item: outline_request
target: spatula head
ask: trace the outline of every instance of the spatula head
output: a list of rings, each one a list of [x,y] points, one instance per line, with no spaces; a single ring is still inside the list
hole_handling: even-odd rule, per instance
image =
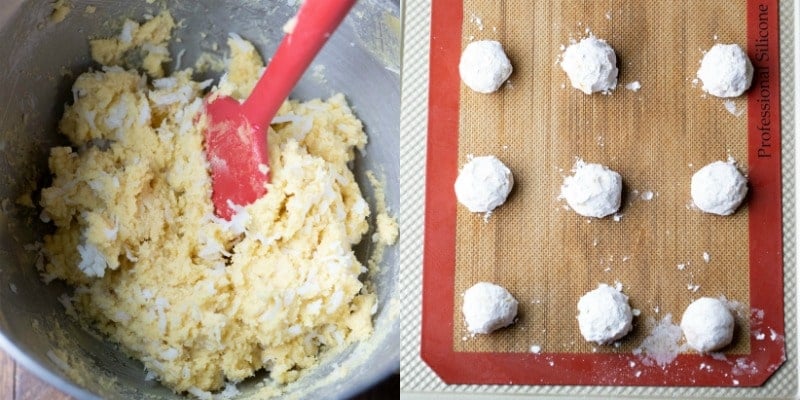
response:
[[[269,181],[269,175],[267,143],[267,126],[259,126],[253,123],[246,117],[241,104],[233,98],[221,96],[207,100],[205,107],[209,125],[205,128],[205,147],[211,171],[212,185],[212,199],[216,213],[220,218],[229,219],[236,213],[232,206],[247,206],[267,193],[266,185]]]

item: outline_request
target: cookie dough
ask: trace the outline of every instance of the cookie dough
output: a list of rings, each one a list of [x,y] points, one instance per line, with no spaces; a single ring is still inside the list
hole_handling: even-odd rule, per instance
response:
[[[487,334],[512,324],[516,316],[518,308],[518,301],[503,287],[495,284],[484,282],[479,282],[465,291],[463,298],[463,306],[462,311],[466,321],[468,331],[475,334]]]
[[[702,82],[704,91],[714,96],[724,98],[737,97],[741,95],[751,86],[754,70],[753,65],[743,50],[736,44],[715,44],[703,57],[697,76]]]
[[[462,53],[459,65],[459,71],[462,81],[473,90],[480,93],[491,93],[497,91],[500,87],[510,76],[513,70],[511,63],[504,51],[502,46],[499,42],[490,40],[483,40],[469,43]]]
[[[589,217],[600,218],[616,213],[620,209],[622,188],[622,179],[619,173],[599,164],[587,163],[578,159],[573,170],[574,174],[565,178],[561,189],[560,198],[565,199],[570,208],[580,215]]]
[[[514,182],[513,175],[508,167],[494,156],[481,156],[472,158],[461,169],[454,185],[457,200],[472,212],[480,213],[489,212],[503,204],[512,190]]]
[[[680,325],[689,346],[699,352],[704,353],[719,350],[732,342],[734,328],[734,319],[730,310],[723,301],[714,298],[704,297],[693,301],[685,311],[682,317]]]
[[[216,217],[210,198],[211,186],[203,144],[203,91],[211,82],[192,82],[190,69],[152,80],[140,72],[106,64],[118,61],[114,53],[128,38],[93,42],[92,55],[105,67],[79,76],[73,87],[74,102],[67,106],[59,127],[72,145],[52,148],[49,160],[53,183],[41,191],[42,218],[55,224],[55,232],[44,239],[45,280],[60,279],[75,288],[71,302],[77,311],[131,356],[141,360],[149,374],[176,392],[200,393],[220,389],[228,382],[240,382],[264,368],[277,386],[297,379],[303,371],[316,365],[322,353],[370,336],[376,299],[373,289],[358,278],[368,270],[357,260],[351,247],[367,232],[370,210],[348,165],[354,158],[354,150],[365,147],[367,136],[341,94],[324,101],[284,102],[268,134],[272,180],[267,195],[247,207],[240,207],[230,222]],[[226,75],[214,92],[241,98],[248,95],[264,66],[253,45],[235,36],[228,41],[231,51]],[[159,42],[175,24],[167,12],[142,25],[127,22],[132,44]],[[154,67],[146,68],[151,77],[162,74]]]
[[[746,178],[737,169],[733,162],[716,161],[705,166],[696,172],[691,179],[691,194],[693,203],[701,210],[705,212],[724,216],[733,214],[743,201],[748,191]]]
[[[597,288],[587,293],[578,300],[578,320],[580,332],[587,341],[603,345],[612,343],[620,339],[632,330],[633,313],[628,303],[628,297],[616,289],[605,284],[600,284]]]
[[[560,65],[569,78],[572,86],[588,95],[597,92],[608,93],[616,88],[618,72],[616,56],[614,50],[605,40],[599,39],[592,35],[568,46],[563,53]]]

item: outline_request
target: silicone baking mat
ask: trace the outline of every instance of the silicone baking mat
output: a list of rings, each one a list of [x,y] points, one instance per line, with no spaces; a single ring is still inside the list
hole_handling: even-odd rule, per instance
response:
[[[422,330],[422,357],[446,383],[727,386],[758,386],[784,362],[781,223],[780,92],[777,1],[503,1],[499,2],[434,0],[432,12]],[[654,325],[669,317],[676,324],[687,304],[701,296],[724,297],[738,304],[734,342],[720,358],[684,353],[668,363],[659,363],[640,350]],[[606,165],[622,174],[625,186],[622,210],[616,218],[589,219],[576,215],[557,199],[561,184],[577,158]],[[633,332],[615,346],[596,346],[583,341],[575,319],[577,298],[601,283],[620,284],[639,314]],[[509,200],[487,220],[457,205],[452,188],[458,169],[472,155],[496,154],[515,174],[515,188]],[[564,46],[591,33],[606,40],[616,49],[620,71],[618,88],[611,94],[588,96],[572,88],[557,63]],[[702,214],[690,206],[689,183],[692,174],[706,163],[731,157],[748,176],[750,192],[745,205],[729,218]],[[725,101],[704,94],[694,79],[703,52],[716,43],[740,43],[757,68],[752,88],[744,97]],[[490,335],[469,336],[460,313],[462,292],[480,280],[504,285],[521,303],[516,324]],[[457,67],[461,51],[471,40],[498,39],[504,46],[516,71],[498,94],[477,94],[460,83]],[[640,90],[625,89],[626,83],[640,83]]]

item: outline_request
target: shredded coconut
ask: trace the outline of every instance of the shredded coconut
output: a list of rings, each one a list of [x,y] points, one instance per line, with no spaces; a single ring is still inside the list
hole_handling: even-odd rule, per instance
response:
[[[46,353],[47,357],[59,368],[64,371],[69,371],[72,369],[67,362],[66,362],[57,356],[52,350],[48,350]]]
[[[226,382],[239,382],[264,369],[276,387],[294,381],[327,352],[370,336],[376,303],[373,283],[363,280],[366,269],[352,250],[369,230],[370,209],[349,166],[368,140],[362,125],[340,93],[326,100],[285,101],[279,114],[292,117],[300,123],[274,124],[269,131],[271,187],[264,197],[238,211],[231,221],[215,219],[204,141],[203,89],[212,82],[193,82],[190,71],[177,72],[165,77],[155,65],[169,58],[166,45],[175,24],[167,11],[142,24],[127,23],[126,45],[117,38],[91,40],[92,57],[105,67],[79,75],[73,86],[74,102],[66,106],[58,129],[71,144],[50,149],[49,166],[53,179],[41,191],[42,218],[53,222],[55,230],[44,238],[43,251],[46,261],[40,272],[45,279],[60,279],[75,288],[74,299],[61,299],[123,350],[144,364],[148,378],[157,380],[177,393],[189,392],[201,397],[222,389]],[[212,92],[245,99],[263,69],[263,61],[252,44],[232,35],[226,77]],[[129,65],[136,54],[145,65]]]

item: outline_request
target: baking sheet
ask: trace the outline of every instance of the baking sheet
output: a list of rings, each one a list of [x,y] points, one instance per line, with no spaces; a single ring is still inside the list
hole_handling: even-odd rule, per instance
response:
[[[502,151],[511,149],[511,152],[505,154],[511,154],[520,147],[523,154],[528,154],[530,157],[526,160],[525,157],[514,157],[513,154],[511,156],[505,156],[512,159],[512,161],[508,161],[515,172],[520,169],[521,164],[523,170],[526,164],[531,158],[546,154],[554,148],[558,148],[557,135],[551,132],[546,132],[547,129],[540,129],[541,132],[536,132],[536,128],[542,125],[537,125],[537,120],[541,124],[543,119],[546,126],[549,121],[550,125],[556,125],[558,121],[552,122],[552,121],[565,119],[567,122],[564,126],[574,126],[580,128],[581,119],[589,119],[584,117],[590,117],[603,110],[597,110],[603,107],[604,104],[608,104],[609,101],[622,101],[623,103],[627,101],[631,102],[627,104],[635,104],[636,96],[652,96],[662,102],[665,92],[667,96],[672,95],[679,100],[680,96],[676,94],[673,85],[672,90],[665,90],[669,85],[665,85],[663,81],[668,79],[653,81],[652,79],[644,79],[662,74],[683,74],[684,81],[680,82],[682,88],[679,92],[686,98],[692,97],[685,102],[689,103],[694,100],[696,103],[690,105],[683,104],[684,109],[690,113],[702,114],[702,112],[709,112],[708,108],[718,107],[710,111],[713,111],[713,116],[718,117],[718,120],[707,124],[717,131],[729,131],[729,129],[723,129],[719,121],[728,121],[740,129],[747,129],[736,117],[723,108],[721,101],[714,102],[715,99],[702,98],[702,92],[691,84],[690,79],[686,79],[692,76],[696,70],[697,62],[702,54],[700,53],[701,46],[697,46],[696,52],[690,57],[694,60],[693,65],[689,66],[686,61],[682,64],[683,70],[673,71],[671,68],[661,66],[661,64],[651,65],[648,68],[654,68],[656,70],[655,75],[652,72],[640,71],[641,73],[636,75],[636,79],[641,80],[643,89],[638,93],[628,93],[619,87],[615,93],[607,98],[600,98],[599,101],[592,96],[592,99],[595,103],[600,103],[600,106],[593,104],[592,105],[585,105],[586,96],[568,88],[561,88],[560,86],[566,82],[566,78],[561,76],[559,81],[558,78],[542,79],[541,75],[531,78],[534,81],[532,85],[525,82],[525,75],[519,73],[520,69],[511,79],[513,89],[505,88],[503,94],[494,97],[499,97],[501,100],[493,99],[499,101],[499,105],[490,101],[488,103],[484,103],[483,107],[474,107],[482,111],[477,118],[474,115],[471,121],[479,126],[486,121],[486,124],[476,131],[482,131],[484,137],[494,137],[485,133],[497,131],[496,124],[500,121],[512,127],[517,126],[513,130],[504,125],[504,129],[497,136],[500,140],[474,140],[471,146],[461,146],[468,141],[456,141],[457,145],[460,149],[454,160],[448,160],[447,154],[448,144],[454,143],[437,142],[432,140],[428,144],[429,154],[436,154],[436,165],[442,165],[442,163],[453,163],[457,165],[463,164],[466,152],[471,152],[480,155],[482,150],[488,153],[496,154],[504,159]],[[504,215],[512,213],[506,207],[510,209],[514,207],[514,202],[534,192],[543,197],[544,200],[540,204],[555,204],[555,206],[548,210],[551,215],[556,215],[557,217],[572,218],[577,220],[570,227],[576,238],[583,232],[583,239],[579,238],[573,244],[577,243],[584,246],[581,251],[566,254],[571,254],[574,256],[577,252],[579,260],[573,260],[574,263],[581,264],[594,259],[595,266],[600,267],[600,260],[609,260],[603,257],[597,257],[599,254],[598,252],[603,250],[593,250],[593,248],[600,246],[594,246],[594,237],[586,234],[586,232],[606,232],[618,229],[614,235],[602,234],[603,238],[618,238],[625,235],[628,232],[627,238],[632,239],[641,244],[642,242],[648,243],[647,232],[649,231],[640,229],[631,232],[630,228],[619,229],[619,226],[630,226],[636,222],[637,212],[642,212],[642,218],[640,218],[639,223],[648,222],[648,218],[643,217],[648,214],[645,211],[657,208],[664,204],[668,207],[678,208],[678,205],[689,217],[687,217],[690,220],[698,218],[696,212],[692,214],[685,210],[686,202],[688,198],[688,188],[681,189],[683,193],[675,194],[676,190],[667,195],[673,196],[675,199],[680,199],[682,195],[682,201],[673,202],[663,201],[665,194],[662,194],[662,190],[653,190],[657,196],[649,202],[643,201],[638,201],[627,208],[627,211],[623,209],[623,218],[619,222],[605,221],[605,226],[595,222],[587,223],[585,221],[578,221],[574,215],[563,209],[559,208],[557,202],[553,201],[563,175],[560,175],[564,170],[568,170],[578,152],[574,150],[576,147],[586,153],[593,152],[601,157],[605,157],[606,160],[611,160],[603,163],[612,164],[614,162],[613,157],[625,152],[620,150],[620,143],[622,143],[622,147],[634,144],[638,147],[641,146],[642,137],[636,137],[635,144],[629,141],[626,145],[624,141],[617,141],[619,137],[615,137],[615,144],[609,144],[608,140],[598,141],[596,136],[572,136],[573,147],[571,147],[569,152],[559,153],[561,158],[557,163],[552,161],[547,167],[552,167],[543,173],[550,177],[551,181],[548,181],[545,178],[542,190],[535,190],[537,182],[541,182],[539,179],[526,182],[525,178],[529,178],[528,174],[524,174],[521,187],[526,190],[523,195],[519,188],[512,194],[511,203],[503,207],[503,209],[491,217],[489,224],[483,224],[479,217],[465,213],[462,217],[462,211],[453,210],[454,214],[458,215],[458,226],[466,225],[468,227],[461,232],[466,232],[467,236],[472,235],[475,239],[473,241],[479,245],[477,250],[474,247],[465,246],[471,251],[471,257],[463,257],[463,259],[474,259],[483,257],[482,262],[477,264],[483,268],[467,268],[474,279],[476,277],[502,278],[504,274],[513,275],[513,271],[509,273],[504,264],[497,263],[497,258],[502,259],[509,256],[508,254],[501,254],[497,249],[502,246],[499,243],[505,243],[502,239],[510,239],[512,241],[516,240],[518,246],[529,246],[533,242],[532,237],[537,234],[529,229],[525,230],[525,224],[538,227],[544,226],[537,222],[523,221],[515,224],[514,219],[502,219]],[[528,348],[532,344],[543,345],[543,353],[545,357],[538,357],[548,364],[555,359],[551,357],[548,362],[546,357],[547,355],[560,354],[558,357],[563,357],[559,361],[563,361],[564,364],[558,366],[562,367],[574,361],[574,364],[580,364],[580,358],[575,358],[575,355],[588,354],[590,357],[582,360],[592,360],[593,362],[600,362],[599,359],[594,358],[602,357],[602,354],[595,354],[606,352],[617,354],[629,352],[634,343],[628,343],[626,349],[625,344],[618,349],[601,349],[596,352],[594,348],[580,348],[582,340],[564,341],[558,340],[562,343],[567,343],[568,346],[577,346],[569,349],[559,351],[558,346],[550,347],[547,343],[547,337],[543,340],[535,338],[535,333],[529,331],[527,336],[524,332],[518,332],[519,336],[513,340],[507,338],[492,339],[488,341],[462,340],[463,336],[463,321],[461,320],[458,312],[458,290],[453,290],[450,294],[454,297],[450,300],[452,304],[439,303],[435,305],[440,309],[444,308],[453,314],[449,319],[449,323],[453,326],[449,329],[450,338],[442,338],[441,335],[435,335],[433,348],[441,348],[446,346],[451,346],[449,351],[455,351],[446,355],[449,356],[455,355],[451,364],[464,364],[463,359],[458,358],[464,354],[472,353],[483,357],[487,350],[490,352],[505,351],[504,357],[510,355],[521,354],[526,351],[528,354],[524,354],[522,362],[508,364],[509,360],[500,358],[494,361],[501,360],[507,364],[508,367],[530,367],[531,364],[536,365],[536,357],[529,353]],[[577,272],[571,269],[568,271],[578,277],[577,279],[560,279],[556,275],[549,285],[545,285],[545,290],[537,292],[530,290],[531,285],[536,285],[536,277],[538,271],[540,275],[546,275],[553,271],[553,263],[545,263],[544,265],[534,263],[527,263],[532,266],[528,272],[529,275],[533,277],[526,280],[527,282],[520,283],[518,279],[510,279],[511,285],[519,285],[522,289],[511,290],[518,293],[522,292],[528,297],[521,300],[530,300],[531,304],[538,304],[539,306],[544,303],[546,308],[547,303],[553,303],[552,307],[556,315],[561,312],[560,320],[568,320],[574,317],[574,312],[571,311],[574,308],[574,303],[579,295],[590,289],[598,282],[590,277],[592,273],[602,276],[602,273],[614,272],[615,268],[623,269],[620,275],[624,275],[626,270],[631,275],[627,278],[629,282],[631,279],[637,279],[636,271],[640,271],[641,268],[629,268],[624,270],[624,267],[620,258],[625,257],[624,252],[614,252],[609,255],[618,257],[617,262],[620,265],[611,267],[611,271],[605,271],[609,267],[607,263],[603,268],[595,271],[587,271],[587,269],[579,269]],[[461,118],[452,119],[447,113],[448,105],[454,104],[458,107],[461,100],[461,108],[463,109],[465,97],[462,88],[456,87],[459,92],[460,98],[457,98],[454,103],[452,99],[448,98],[438,104],[435,104],[434,97],[453,89],[452,82],[436,82],[431,91],[431,107],[429,111],[432,118],[430,118],[431,125],[443,126],[445,128],[463,129],[465,118],[470,118],[470,116],[464,117],[462,112]],[[702,252],[708,252],[714,261],[719,261],[717,257],[722,257],[722,261],[734,262],[743,258],[752,262],[752,257],[746,254],[752,253],[752,249],[748,249],[748,246],[736,245],[732,246],[725,242],[721,252],[716,250],[711,251],[709,248],[711,245],[706,239],[706,235],[698,234],[694,238],[699,240],[691,240],[692,238],[677,238],[673,239],[677,243],[675,247],[689,243],[696,244],[699,242],[703,244],[701,247],[705,247],[705,251],[694,252],[686,250],[686,259],[693,264],[700,263],[701,268],[705,262],[702,260]],[[721,284],[717,278],[719,277],[710,277],[714,274],[707,274],[697,279],[693,276],[693,285],[699,285],[701,289],[698,292],[691,292],[687,297],[688,290],[686,290],[686,274],[680,275],[677,265],[680,261],[673,262],[675,276],[684,280],[669,278],[668,282],[678,285],[673,293],[677,293],[676,297],[684,300],[690,298],[704,288],[709,292],[716,289],[719,292],[719,288],[723,288],[729,291],[742,281],[730,280]],[[686,151],[687,139],[685,137],[672,138],[677,140],[671,142],[665,142],[663,136],[657,137],[657,140],[653,142],[658,147],[656,153],[650,145],[651,149],[647,152],[628,152],[628,155],[634,154],[634,157],[639,156],[640,167],[647,167],[649,164],[646,162],[655,158],[657,159],[659,155],[668,154],[680,158],[685,157],[684,160],[689,160],[691,155],[697,157],[697,154],[691,154],[691,150]],[[478,36],[482,31],[487,36],[496,34],[497,26],[487,17],[478,13],[468,14],[465,8],[459,10],[465,30],[457,39],[459,44],[462,45]],[[651,183],[648,185],[648,182],[658,182],[660,185],[664,178],[661,175],[663,171],[663,163],[657,169],[650,166],[649,174],[644,172],[640,172],[641,176],[635,173],[627,173],[620,170],[626,180],[629,195],[634,190],[652,190],[652,187],[657,185]],[[700,156],[715,157],[717,159],[723,158],[729,154],[738,152],[746,154],[738,156],[734,154],[731,154],[739,160],[748,169],[749,156],[747,154],[747,150],[736,146],[736,139],[725,139],[725,146],[720,146],[717,142],[711,143],[710,149],[707,149],[704,145],[702,148],[707,150],[701,152]],[[634,136],[639,133],[631,130],[631,126],[641,127],[643,125],[640,123],[636,125],[641,120],[641,115],[648,109],[634,107],[632,112],[630,107],[626,109],[627,113],[618,113],[626,115],[616,115],[617,118],[614,123],[621,128],[619,131],[613,132],[609,135],[620,134],[619,131],[626,131],[621,134]],[[431,225],[428,226],[443,226],[446,225],[447,207],[452,205],[447,203],[448,200],[444,198],[435,198],[434,201],[437,205],[437,210],[430,210],[431,198],[428,203],[429,208],[426,216]],[[446,56],[447,48],[437,41],[447,34],[438,35],[434,32],[434,40],[432,46],[434,51],[432,56],[434,59],[430,67],[432,76],[438,73],[435,71],[440,68],[442,71],[439,71],[437,76],[447,77],[447,66],[435,64],[435,57]],[[670,130],[674,125],[681,123],[681,120],[675,118],[675,114],[661,113],[650,118],[656,118],[656,124],[644,125],[651,133],[654,131]],[[592,31],[603,38],[605,34],[606,39],[620,32],[612,27],[608,31],[601,34],[602,25],[604,21],[611,21],[606,24],[613,24],[615,18],[624,19],[622,12],[615,15],[613,13],[610,14],[611,18],[607,18],[609,15],[602,13],[601,20],[592,22],[590,25],[596,25],[591,27]],[[578,115],[571,115],[567,113],[566,115],[553,116],[548,105],[555,100],[562,100],[566,98],[564,101],[573,101],[572,107],[577,107],[578,112],[572,114],[578,114]],[[481,364],[481,377],[473,382],[514,383],[514,379],[506,379],[508,376],[502,375],[502,379],[495,373],[493,377],[492,367],[484,368],[486,366],[485,358],[477,360],[485,361]],[[553,26],[553,33],[542,36],[556,36],[557,35],[568,36],[570,33],[564,35],[564,32],[572,32],[574,38],[586,32],[583,30],[573,28],[571,25],[567,27],[567,24],[547,24],[547,22],[536,24],[536,26]],[[573,285],[572,289],[577,294],[561,296],[564,297],[566,305],[555,304],[559,301],[557,298],[554,301],[552,293],[548,288],[562,290],[558,285],[567,282],[566,286]],[[737,340],[738,345],[730,354],[746,354],[752,351],[750,348],[754,341],[740,338]],[[536,93],[536,90],[539,90],[539,94],[547,99],[547,105],[545,108],[544,116],[535,114],[540,109],[535,105],[536,98],[542,98],[530,96],[524,97],[531,94],[530,92]],[[544,15],[567,15],[563,10],[559,13],[547,8],[547,4],[551,2],[539,2],[534,5],[535,10],[539,10],[539,13]],[[536,11],[526,16],[524,11],[517,7],[518,5],[507,5],[509,8],[514,10],[516,20],[530,21],[529,17],[533,16],[535,20]],[[513,114],[519,110],[513,108],[509,114],[503,115],[503,110],[510,110],[509,104],[523,104],[521,108],[530,111],[530,118],[521,118],[519,114]],[[545,59],[548,65],[543,64],[539,70],[550,71],[554,76],[561,72],[554,64],[554,59],[546,56],[540,58]],[[604,383],[617,383],[617,384],[658,384],[647,379],[641,379],[641,375],[637,380],[631,379],[629,382],[620,382],[617,376],[613,382],[609,381]],[[520,62],[520,54],[525,54],[524,52],[515,52],[513,44],[509,46],[511,49],[509,50],[513,62],[515,63],[515,66],[522,65],[525,68],[524,56],[522,56],[523,60]],[[699,384],[740,385],[744,383],[739,379],[727,379],[724,383],[721,380],[705,381]],[[707,48],[714,42],[714,35],[717,35],[718,38],[724,38],[726,35],[735,36],[733,33],[725,31],[722,33],[718,32],[707,36],[703,36]],[[631,21],[652,21],[657,20],[663,13],[660,11],[651,15],[649,20],[647,17],[643,17],[640,14],[629,17]],[[746,225],[751,221],[748,210],[740,210],[736,217],[744,218],[743,220],[734,220],[740,224],[737,228],[741,229],[743,223]],[[633,75],[628,75],[636,70],[632,66],[626,70],[625,66],[621,64],[621,83],[626,83],[625,79],[630,79]],[[548,45],[540,46],[544,50],[539,51],[552,55],[560,51],[559,46],[554,44],[555,42]],[[543,138],[541,134],[537,136],[535,133],[544,133],[544,140],[550,140],[550,144],[555,143],[556,145],[546,146],[531,146],[531,142]],[[564,251],[559,252],[550,247],[544,253],[544,259],[553,259],[555,256],[563,256]],[[509,18],[501,19],[505,25],[497,30],[504,31],[518,29],[521,32],[525,31],[523,24],[516,28],[508,26]],[[565,332],[569,330],[573,335],[577,333],[577,326],[574,324],[574,319],[567,323],[558,326],[570,327],[565,329]],[[775,295],[775,289],[780,290],[782,286],[779,280],[776,285],[773,281],[772,285],[767,287],[771,291],[774,298],[777,297],[780,300],[780,295]],[[626,282],[621,282],[626,285],[626,292],[632,296],[632,302],[636,302],[635,298],[630,291],[635,291],[638,286],[640,289],[641,285],[627,285]],[[439,15],[445,14],[452,16],[455,12],[452,10],[459,7],[443,6]],[[612,41],[619,54],[622,52],[621,63],[624,63],[625,60],[633,58],[633,55],[629,54],[625,56],[626,52],[622,50]],[[689,171],[681,171],[684,174],[684,179],[691,175],[691,166],[688,165],[695,162],[687,161],[682,167]],[[729,221],[722,228],[728,228],[735,233],[731,237],[735,240],[742,237],[735,234],[736,230],[727,225],[736,225]],[[746,291],[753,291],[755,284],[745,282],[744,286]],[[696,367],[701,361],[697,359],[690,359],[687,368],[692,365]],[[435,290],[440,290],[444,287],[445,290],[448,288],[442,282],[437,282],[435,285]],[[743,317],[745,322],[740,321],[740,326],[748,326],[746,324],[752,320],[745,314]],[[587,24],[585,21],[575,21],[575,26],[583,29]],[[664,32],[669,30],[655,30],[656,33],[663,33],[665,37],[669,36],[674,41],[674,32],[668,35]],[[640,302],[638,306],[636,303],[634,306],[640,308],[645,313],[647,302]],[[476,34],[466,34],[466,29],[471,23]],[[434,30],[436,29],[437,4],[434,4]],[[598,131],[597,122],[589,122],[593,125],[588,130]],[[655,218],[655,226],[664,226],[664,221]],[[480,238],[483,237],[484,241],[491,243],[489,245],[483,245],[483,249],[480,248]],[[458,276],[458,262],[453,262],[456,265],[453,275]],[[679,314],[682,311],[681,307],[674,307],[677,311],[671,311],[674,314]],[[523,36],[520,40],[522,44],[525,40],[532,40],[529,34],[528,37]],[[645,256],[658,258],[658,255],[650,254],[650,252],[643,253]],[[673,307],[675,303],[661,301],[659,303],[669,304],[668,309]],[[563,375],[563,368],[559,368],[559,374],[550,374],[557,377]],[[527,264],[525,262],[513,261],[514,257],[511,258],[513,264]],[[692,15],[713,15],[712,11],[710,14],[700,12],[699,14],[691,13]],[[753,179],[752,172],[753,166],[749,165],[749,171],[751,172],[751,186]],[[511,96],[520,94],[517,98],[512,98],[517,101],[508,101]],[[754,201],[752,198],[749,200],[749,207],[752,209]],[[497,117],[492,117],[493,113],[503,115],[499,120]],[[540,255],[529,255],[535,251],[528,251],[528,257],[536,257]],[[569,383],[562,380],[554,380],[553,383]],[[644,36],[650,38],[658,35],[652,33]],[[612,6],[618,6],[625,3],[613,2]],[[745,105],[736,104],[737,108],[747,108]],[[534,45],[532,48],[535,53],[540,48]],[[431,170],[431,159],[428,160],[428,169]],[[667,236],[666,229],[662,232],[662,240],[664,236]],[[447,187],[445,184],[441,184],[442,182],[446,183],[446,180],[440,182],[440,187]],[[553,237],[549,234],[544,236],[546,240]],[[740,298],[745,297],[745,305],[749,296],[746,294]],[[741,29],[744,24],[732,24],[737,25],[737,28]],[[438,270],[447,269],[440,265],[437,267]],[[748,327],[744,332],[748,333],[753,331]],[[675,230],[671,232],[676,238],[678,235]],[[455,381],[460,383],[469,383],[469,381],[462,382],[455,378]],[[638,101],[648,102],[648,97]],[[461,244],[463,242],[459,236],[459,240],[455,243]],[[559,26],[563,28],[563,33],[556,28]],[[677,82],[677,78],[672,76],[673,83]],[[525,162],[518,162],[514,165],[514,160],[521,160]],[[423,353],[425,352],[425,341],[423,340]],[[516,383],[524,383],[524,377]],[[744,257],[740,257],[743,249],[745,251]],[[437,318],[441,319],[441,312],[438,312]],[[562,5],[568,2],[553,2]],[[431,176],[429,175],[428,185],[431,184]],[[653,53],[654,57],[658,58],[658,53]],[[525,252],[520,252],[522,257],[525,257]],[[745,135],[733,135],[733,137],[740,137]],[[712,232],[719,227],[705,229],[711,229]],[[733,249],[733,252],[725,251],[726,249]],[[686,18],[688,13],[683,13],[683,17]],[[455,168],[449,172],[455,174]],[[692,2],[693,8],[698,3]],[[578,22],[582,22],[583,27],[578,25]],[[634,259],[633,255],[626,262]],[[650,88],[650,93],[646,94],[649,86]],[[669,217],[664,217],[661,219],[668,220]],[[428,286],[426,286],[426,296],[428,292]],[[437,249],[436,252],[441,252],[441,248]],[[469,281],[469,278],[464,279],[464,282]],[[663,313],[663,308],[657,304]],[[537,315],[534,312],[527,315]],[[622,358],[623,361],[628,361],[627,358]],[[674,257],[676,252],[670,253]],[[466,283],[462,283],[462,286],[466,287]],[[574,288],[579,285],[580,290]],[[577,383],[591,383],[591,382],[577,382]],[[591,3],[597,6],[598,2]],[[741,11],[737,14],[742,17]],[[713,103],[713,106],[709,106],[708,103]],[[758,206],[758,201],[755,201],[755,205]],[[708,263],[709,268],[713,261]],[[678,290],[683,285],[683,290]],[[447,325],[447,320],[442,325]],[[632,376],[636,371],[631,371]],[[531,24],[527,28],[529,32]],[[449,77],[452,78],[452,70]],[[561,92],[567,92],[562,96]],[[486,128],[494,128],[494,131]],[[459,131],[463,137],[463,131]],[[454,179],[454,175],[448,178]],[[448,185],[452,185],[452,179]],[[462,225],[462,221],[468,221]],[[556,228],[562,225],[556,224]],[[484,240],[488,237],[492,240]],[[702,283],[694,282],[702,280]],[[523,314],[523,322],[526,314]],[[723,259],[728,256],[729,260]],[[535,66],[531,69],[537,70]],[[568,133],[569,135],[574,135],[574,133]],[[678,163],[673,163],[672,165],[678,165]],[[557,157],[550,157],[555,160]],[[568,38],[564,38],[564,43]],[[442,79],[452,81],[452,79]],[[646,81],[654,82],[650,84]],[[668,145],[664,148],[664,143]],[[758,191],[763,193],[763,189]],[[642,296],[637,296],[640,300]],[[735,297],[728,295],[729,298]],[[432,192],[429,190],[429,196]],[[524,217],[530,219],[527,215]],[[650,223],[653,223],[651,217]],[[633,246],[637,248],[642,246]],[[518,259],[520,255],[515,256]],[[426,269],[426,275],[429,271]],[[651,294],[658,291],[652,291]],[[749,384],[758,384],[751,382]],[[690,56],[686,56],[689,60]],[[605,160],[597,160],[597,161],[605,161]],[[591,249],[587,243],[591,245]],[[483,29],[480,29],[481,24]],[[530,48],[523,46],[526,49]],[[502,142],[505,139],[506,143]],[[657,179],[652,179],[653,176]],[[458,285],[457,280],[455,285]],[[433,347],[428,346],[428,349]],[[476,36],[471,38],[469,36]],[[457,72],[455,78],[457,79]],[[728,120],[722,118],[729,118]],[[471,219],[464,219],[472,217]],[[614,278],[608,280],[615,280]],[[639,321],[641,323],[642,317]],[[427,283],[429,280],[426,278]],[[545,322],[548,320],[546,317]],[[586,20],[586,18],[580,18]],[[460,53],[460,47],[458,51]],[[752,242],[752,238],[749,239]],[[670,266],[668,265],[664,269]]]
[[[470,337],[462,321],[460,296],[455,297],[454,351],[459,352],[528,352],[532,344],[549,353],[631,352],[649,333],[645,321],[662,319],[668,313],[678,318],[689,303],[700,296],[724,297],[741,302],[736,341],[726,354],[749,353],[749,210],[746,204],[732,216],[720,217],[701,213],[690,207],[689,182],[693,173],[705,164],[733,157],[743,171],[748,171],[747,97],[734,98],[735,115],[727,111],[723,100],[707,96],[693,80],[703,51],[716,42],[747,43],[745,2],[696,1],[689,3],[657,1],[644,8],[632,2],[543,1],[508,4],[504,7],[476,0],[465,0],[461,48],[473,40],[492,39],[504,43],[517,71],[500,93],[486,96],[461,85],[459,103],[458,165],[464,165],[470,155],[496,154],[515,174],[516,189],[508,202],[487,220],[457,206],[455,290],[457,296],[478,281],[491,281],[508,288],[520,301],[520,318],[513,328],[496,335]],[[581,338],[574,315],[577,299],[600,283],[621,284],[633,307],[641,311],[634,331],[617,347],[592,345]],[[560,186],[577,158],[606,165],[623,175],[625,202],[615,218],[594,219],[578,216],[558,200]],[[587,95],[571,87],[565,73],[556,64],[563,47],[589,33],[605,39],[616,49],[620,71],[618,88],[609,95]],[[769,207],[780,208],[780,198],[769,198],[763,187],[777,182],[751,182],[751,201],[770,200]],[[625,90],[625,84],[638,81],[642,87],[639,91]],[[780,230],[770,232],[774,240],[780,241]],[[530,34],[542,25],[551,28]],[[770,168],[780,165],[777,156]]]

